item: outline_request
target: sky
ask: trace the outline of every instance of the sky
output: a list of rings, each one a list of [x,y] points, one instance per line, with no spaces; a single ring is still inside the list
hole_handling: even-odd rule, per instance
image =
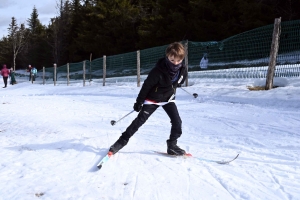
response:
[[[241,200],[300,200],[300,81],[299,77],[293,78],[274,78],[274,85],[281,86],[267,91],[250,91],[246,87],[263,86],[267,80],[262,78],[252,79],[221,79],[189,78],[189,87],[177,90],[176,102],[182,121],[183,134],[178,141],[178,145],[194,156],[192,158],[172,157],[163,156],[153,151],[166,152],[167,148],[166,143],[170,130],[170,120],[161,107],[157,110],[130,140],[128,144],[109,160],[101,169],[97,170],[96,165],[106,154],[108,150],[137,115],[136,111],[119,121],[130,112],[140,89],[135,82],[125,82],[107,78],[107,85],[102,87],[102,80],[94,80],[83,87],[82,82],[74,82],[69,86],[59,81],[55,87],[51,82],[45,85],[38,79],[32,85],[26,77],[17,77],[18,84],[0,89],[0,200],[64,199],[135,200],[208,200],[212,199]],[[231,159],[240,153],[236,160],[225,166],[205,160],[226,160]],[[112,127],[111,119],[119,122]],[[191,93],[198,93],[198,97],[194,98]]]
[[[12,17],[15,17],[19,26],[21,23],[25,23],[25,27],[29,27],[27,25],[27,20],[31,17],[31,13],[33,12],[34,5],[35,6],[37,10],[39,15],[38,17],[40,21],[43,25],[48,25],[50,21],[50,19],[56,16],[57,16],[57,12],[56,5],[57,0],[0,0],[0,37],[7,36],[8,34],[8,29]]]

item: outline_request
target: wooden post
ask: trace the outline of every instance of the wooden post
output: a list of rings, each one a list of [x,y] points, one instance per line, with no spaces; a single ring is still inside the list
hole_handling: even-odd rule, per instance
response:
[[[45,67],[43,65],[43,69],[42,67],[43,71],[42,75],[43,79],[43,85],[45,85]]]
[[[69,86],[70,79],[69,74],[69,63],[67,63],[67,86]]]
[[[53,78],[54,82],[54,86],[56,86],[56,77],[57,79],[56,75],[56,72],[57,68],[56,70],[56,64],[54,64],[54,73]]]
[[[187,69],[186,69],[188,73],[188,40],[187,40],[184,46],[185,48],[185,65]],[[185,82],[185,86],[188,86],[188,77],[187,75]]]
[[[103,59],[103,86],[105,86],[106,70],[106,57],[104,54]]]
[[[278,52],[279,46],[280,32],[281,20],[281,16],[280,18],[276,18],[274,24],[273,35],[271,47],[270,57],[268,69],[266,83],[265,90],[268,90],[273,88],[273,80],[275,72],[276,60]]]
[[[91,65],[92,53],[90,53],[90,60],[89,73],[90,77],[89,78],[89,82],[93,81],[91,79]]]
[[[85,73],[86,69],[85,71],[86,67],[85,68],[86,64],[85,66],[86,62],[87,61],[83,61],[83,88],[85,85]]]
[[[140,87],[140,52],[138,49],[137,54],[137,87]]]

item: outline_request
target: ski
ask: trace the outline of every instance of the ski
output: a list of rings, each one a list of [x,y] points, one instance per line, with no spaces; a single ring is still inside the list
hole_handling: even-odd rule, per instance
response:
[[[165,156],[172,157],[181,157],[186,158],[191,157],[192,159],[192,157],[202,161],[211,162],[213,162],[219,164],[228,164],[233,161],[237,159],[239,155],[238,153],[233,159],[229,160],[222,160],[222,161],[207,159],[203,158],[193,157],[192,154],[188,153],[185,153],[187,154],[181,156],[177,155],[172,155],[168,154],[165,152],[154,151],[154,152]]]
[[[196,158],[199,160],[209,162],[213,162],[219,164],[228,164],[233,161],[237,159],[239,155],[238,153],[233,159],[229,160],[224,160],[220,161],[216,160],[212,160],[208,159],[195,157]]]
[[[113,156],[113,153],[109,151],[105,157],[103,157],[97,165],[97,168],[100,169],[101,169],[104,164],[109,160],[109,158]]]
[[[165,156],[172,157],[181,157],[185,158],[192,157],[192,154],[188,153],[186,153],[183,155],[171,155],[165,152],[154,151],[154,152]]]

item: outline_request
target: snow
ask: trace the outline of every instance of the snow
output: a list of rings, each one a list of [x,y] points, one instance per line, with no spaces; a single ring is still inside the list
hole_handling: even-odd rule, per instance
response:
[[[81,83],[73,83],[69,86],[65,85],[42,84],[25,81],[1,90],[0,95],[0,200],[65,199],[148,200],[236,199],[293,200],[300,199],[300,100],[300,78],[276,78],[274,83],[280,87],[266,91],[249,91],[247,87],[265,85],[265,79],[204,79],[190,78],[188,87],[183,88],[191,93],[199,93],[198,99],[178,88],[176,101],[183,124],[183,133],[178,142],[179,146],[193,154],[194,158],[173,158],[154,153],[154,151],[166,152],[166,143],[170,130],[169,119],[162,108],[158,109],[131,139],[127,145],[104,165],[101,170],[97,170],[96,165],[106,154],[109,146],[113,144],[136,116],[136,111],[120,121],[114,126],[110,125],[111,120],[118,120],[130,112],[140,89],[134,82],[116,82],[102,86],[101,81],[88,84],[84,87]],[[219,165],[202,159],[225,160],[231,159],[240,153],[236,160],[227,165]]]

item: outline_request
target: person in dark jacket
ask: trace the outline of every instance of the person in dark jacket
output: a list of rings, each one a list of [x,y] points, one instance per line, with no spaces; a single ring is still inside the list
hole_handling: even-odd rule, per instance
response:
[[[109,151],[115,154],[128,143],[129,140],[134,134],[147,120],[160,105],[163,108],[171,120],[171,130],[169,139],[167,141],[167,153],[173,155],[184,155],[186,151],[177,146],[177,139],[182,135],[182,122],[175,103],[175,98],[176,88],[184,82],[187,76],[187,71],[186,67],[182,62],[185,56],[185,50],[182,44],[178,42],[174,42],[167,47],[166,52],[166,57],[159,59],[155,67],[149,72],[148,76],[144,82],[133,107],[135,111],[140,113],[138,115],[122,134],[118,140],[110,147]]]
[[[32,66],[30,64],[27,69],[27,72],[29,72],[29,81],[31,81],[32,75],[32,71],[31,73]]]
[[[13,85],[17,83],[15,77],[15,73],[12,67],[10,70],[10,75],[9,73],[10,79],[10,84]]]

